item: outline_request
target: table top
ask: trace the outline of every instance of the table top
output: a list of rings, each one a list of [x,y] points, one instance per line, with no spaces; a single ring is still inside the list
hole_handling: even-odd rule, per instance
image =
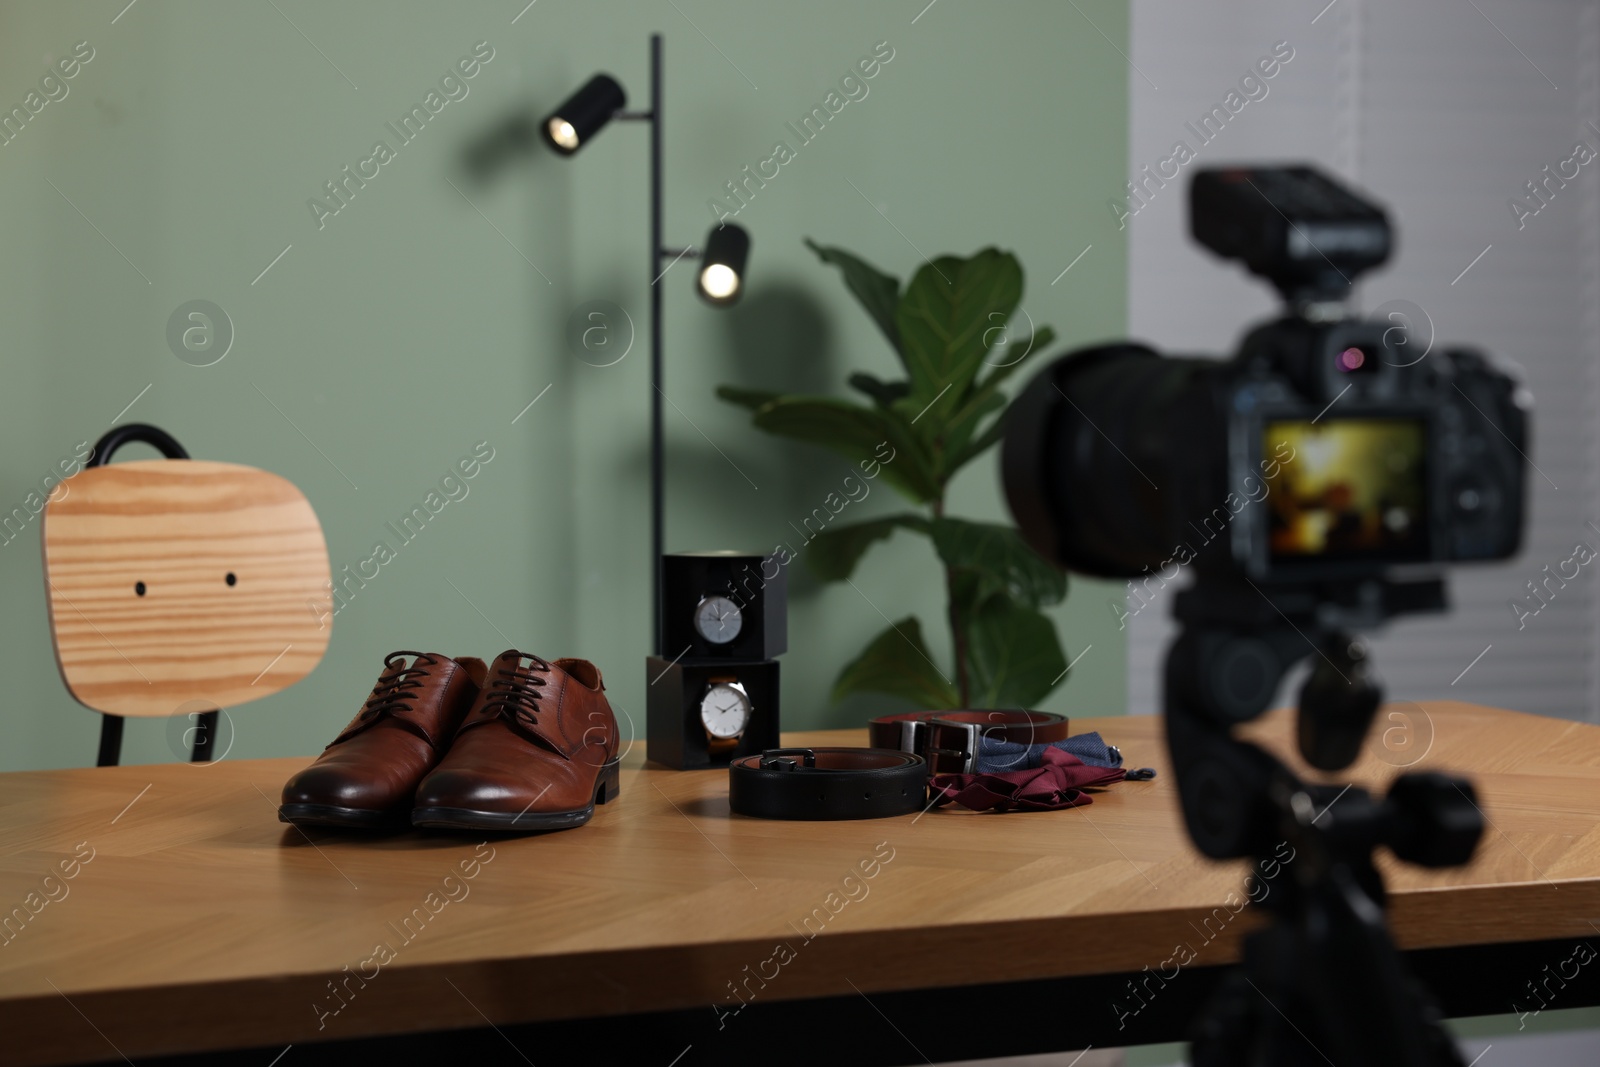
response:
[[[1119,783],[1097,793],[1091,806],[1048,813],[988,815],[942,810],[877,821],[781,824],[730,815],[725,771],[678,772],[645,766],[642,742],[625,756],[620,798],[577,831],[487,841],[420,832],[366,837],[288,827],[275,819],[279,788],[304,758],[0,774],[0,1017],[9,1063],[73,1061],[543,1020],[740,1004],[736,996],[786,999],[1158,968],[1186,943],[1200,966],[1232,962],[1252,911],[1232,922],[1248,865],[1206,862],[1184,838],[1157,717],[1075,720],[1073,731],[1098,730],[1135,765],[1159,768],[1155,781]],[[1471,771],[1490,825],[1473,865],[1428,872],[1387,862],[1393,932],[1404,949],[1589,935],[1600,909],[1600,727],[1442,701],[1424,706],[1432,744],[1416,766]],[[1397,771],[1379,724],[1367,753],[1345,778],[1377,787]],[[1251,727],[1264,743],[1286,755],[1292,720],[1280,711]],[[864,744],[862,730],[786,734],[788,744]]]

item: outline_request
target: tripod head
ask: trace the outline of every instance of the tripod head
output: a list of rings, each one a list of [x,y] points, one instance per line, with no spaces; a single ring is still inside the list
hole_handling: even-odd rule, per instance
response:
[[[1254,719],[1272,704],[1282,677],[1300,660],[1313,653],[1312,673],[1300,690],[1298,740],[1301,756],[1316,769],[1335,772],[1354,762],[1382,698],[1382,687],[1374,673],[1364,643],[1349,635],[1376,629],[1397,616],[1446,611],[1447,593],[1441,577],[1405,580],[1382,575],[1346,582],[1284,581],[1257,584],[1246,577],[1202,572],[1193,586],[1177,594],[1173,616],[1183,626],[1204,634],[1208,653],[1196,667],[1202,676],[1167,680],[1190,694],[1184,706],[1222,729]]]
[[[1372,858],[1381,845],[1406,862],[1433,868],[1467,863],[1483,833],[1483,818],[1470,782],[1434,771],[1401,774],[1381,798],[1362,788],[1302,781],[1288,766],[1258,745],[1234,736],[1234,729],[1261,716],[1274,701],[1286,671],[1310,655],[1314,666],[1299,692],[1296,740],[1302,757],[1319,771],[1341,770],[1356,761],[1383,695],[1365,644],[1352,634],[1399,615],[1444,609],[1443,580],[1374,579],[1330,588],[1311,583],[1257,584],[1204,573],[1174,604],[1182,631],[1168,652],[1164,691],[1167,736],[1187,828],[1198,849],[1215,859],[1272,857],[1292,847],[1288,890],[1262,901],[1276,921],[1246,940],[1244,983],[1226,987],[1195,1041],[1195,1067],[1301,1063],[1307,1040],[1339,1067],[1406,1067],[1461,1064],[1424,992],[1411,982],[1383,923],[1384,887]],[[1263,996],[1277,1011],[1261,1011]]]

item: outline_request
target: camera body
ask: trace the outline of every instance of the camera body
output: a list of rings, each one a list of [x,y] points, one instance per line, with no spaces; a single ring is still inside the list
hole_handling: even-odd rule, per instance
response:
[[[1098,576],[1171,580],[1184,565],[1268,583],[1338,583],[1405,573],[1406,568],[1509,557],[1519,549],[1523,524],[1528,413],[1515,379],[1473,350],[1448,349],[1416,355],[1405,325],[1344,317],[1343,301],[1354,275],[1384,261],[1392,245],[1385,214],[1307,167],[1200,172],[1191,187],[1192,231],[1201,242],[1271,280],[1291,305],[1287,314],[1250,330],[1233,359],[1170,358],[1133,343],[1075,351],[1045,369],[1012,404],[1001,455],[1006,493],[1023,536],[1039,554],[1063,567]]]

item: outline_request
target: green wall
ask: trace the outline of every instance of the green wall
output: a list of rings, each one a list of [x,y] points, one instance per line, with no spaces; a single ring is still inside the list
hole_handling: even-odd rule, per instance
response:
[[[771,548],[849,472],[831,453],[766,438],[711,394],[717,382],[838,393],[850,369],[893,372],[893,356],[833,273],[802,247],[802,236],[843,245],[904,276],[927,255],[998,245],[1016,252],[1030,272],[1024,308],[1072,345],[1123,331],[1126,249],[1092,192],[1121,184],[1125,164],[1126,62],[1086,18],[1126,50],[1126,5],[1108,0],[1056,3],[807,3],[537,1],[517,18],[523,0],[338,4],[98,0],[0,7],[0,105],[21,105],[53,62],[87,39],[95,55],[0,153],[0,512],[21,504],[43,475],[123,416],[168,428],[195,456],[264,466],[299,484],[320,512],[335,569],[355,562],[478,441],[496,450],[464,499],[450,505],[339,612],[322,666],[293,689],[234,711],[234,759],[317,752],[365,696],[384,653],[401,647],[490,656],[506,646],[595,659],[642,733],[648,618],[645,129],[617,124],[570,161],[535,148],[482,176],[466,166],[467,154],[510,118],[546,109],[597,68],[612,72],[645,105],[647,33],[666,33],[667,242],[700,243],[713,218],[706,201],[758,159],[880,41],[894,57],[737,218],[754,236],[746,299],[729,313],[694,299],[686,263],[665,275],[670,549]],[[823,588],[794,568],[784,718],[790,728],[854,724],[874,705],[827,703],[832,676],[889,617],[919,612],[944,657],[933,556],[909,537],[875,548],[856,584]],[[91,764],[99,718],[73,703],[58,678],[49,645],[35,523],[0,549],[1,671],[8,685],[0,769]],[[1079,581],[1056,617],[1071,657],[1093,646],[1046,707],[1082,715],[1124,711],[1124,647],[1104,603],[1110,591]],[[481,40],[494,58],[335,215],[318,219],[307,203],[378,140]],[[608,368],[582,362],[566,343],[568,316],[591,299],[620,305],[641,333],[628,357]],[[226,358],[203,368],[176,359],[165,337],[173,309],[199,298],[223,307],[236,333]],[[1002,518],[994,462],[983,461],[954,486],[953,512]],[[173,760],[162,723],[129,723],[125,762]],[[862,517],[898,506],[882,485],[859,508]],[[1089,244],[1094,247],[1056,286],[1050,281]]]

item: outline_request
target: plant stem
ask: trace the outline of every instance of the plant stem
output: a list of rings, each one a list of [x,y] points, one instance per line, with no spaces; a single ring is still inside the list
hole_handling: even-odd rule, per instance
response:
[[[953,568],[944,564],[947,594],[947,616],[951,631],[953,654],[955,665],[960,708],[970,707],[970,702],[967,642],[956,598],[955,575]],[[935,519],[943,518],[944,502],[941,496],[933,502],[933,511]]]

